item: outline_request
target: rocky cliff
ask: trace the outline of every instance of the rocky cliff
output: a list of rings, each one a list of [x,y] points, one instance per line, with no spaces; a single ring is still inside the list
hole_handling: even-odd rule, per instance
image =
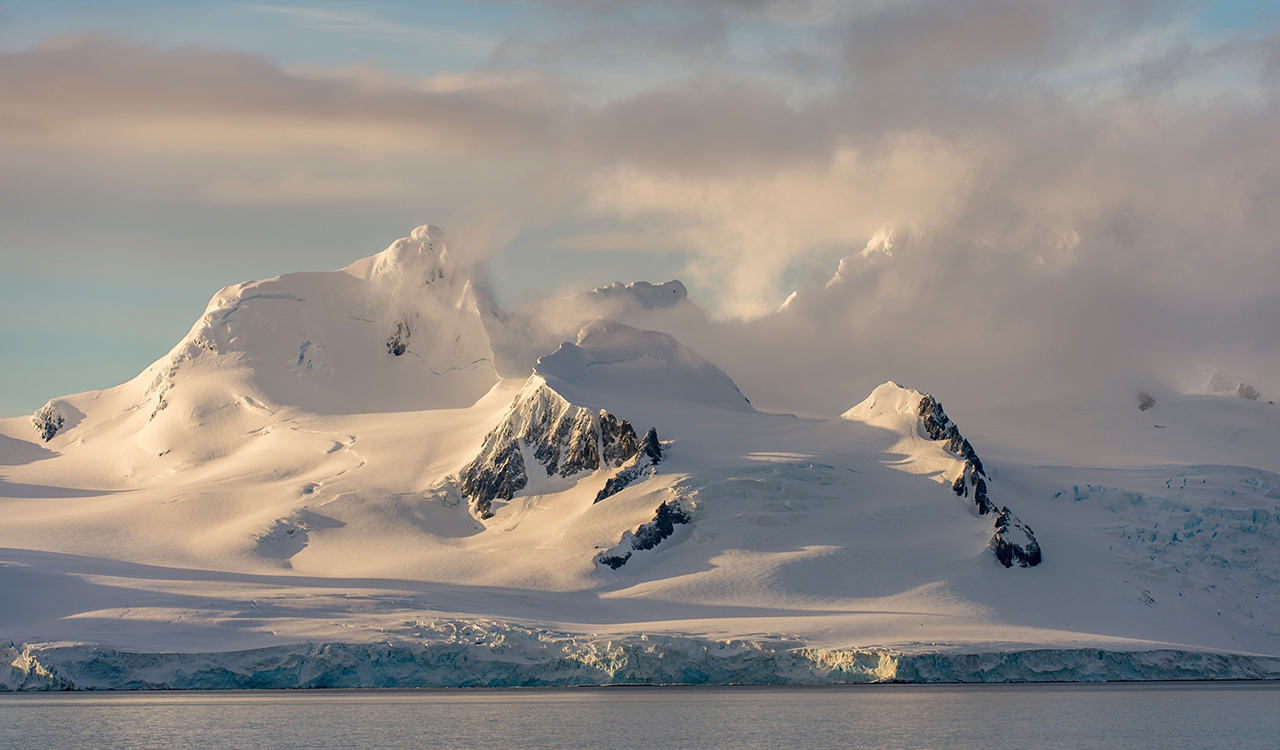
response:
[[[629,421],[604,410],[595,411],[571,403],[535,376],[516,399],[500,423],[485,437],[478,455],[458,475],[458,485],[477,517],[486,518],[492,515],[492,504],[495,499],[509,500],[527,486],[530,478],[527,463],[530,459],[544,469],[547,476],[569,477],[584,472],[605,469],[619,469],[597,496],[597,502],[619,491],[656,465],[662,456],[655,429],[650,428],[642,443]]]

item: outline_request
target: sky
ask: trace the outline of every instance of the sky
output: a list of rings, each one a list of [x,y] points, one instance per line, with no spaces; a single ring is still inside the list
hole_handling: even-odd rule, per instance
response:
[[[1216,368],[1280,396],[1280,15],[1273,3],[1128,0],[790,0],[284,3],[0,1],[0,415],[28,414],[51,397],[123,383],[185,335],[217,288],[248,279],[345,266],[427,222],[441,226],[500,303],[512,307],[613,282],[681,278],[712,327],[682,334],[767,405],[821,413],[857,402],[870,386],[890,378],[977,404],[1122,388],[1150,380],[1193,389]],[[893,247],[859,255],[872,239],[892,235]],[[775,311],[794,290],[800,293],[785,315]]]

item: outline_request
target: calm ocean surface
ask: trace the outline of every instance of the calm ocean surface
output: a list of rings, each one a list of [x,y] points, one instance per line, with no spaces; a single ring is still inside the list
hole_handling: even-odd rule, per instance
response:
[[[1216,748],[1280,748],[1280,684],[1235,683],[1185,684],[791,687],[707,687],[486,690],[224,692],[0,695],[0,749],[65,748],[249,749],[552,748],[869,748]]]

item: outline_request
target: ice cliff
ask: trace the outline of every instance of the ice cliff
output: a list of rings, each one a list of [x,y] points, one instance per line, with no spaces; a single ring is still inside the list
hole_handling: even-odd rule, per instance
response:
[[[307,643],[228,652],[182,653],[143,653],[79,646],[37,648],[21,644],[0,644],[0,691],[129,690],[165,689],[184,690],[362,688],[517,687],[646,684],[771,684],[1078,682],[1167,680],[1280,679],[1280,659],[1242,654],[1172,650],[1041,649],[959,653],[944,650],[913,652],[878,649],[815,648],[789,639],[725,640],[663,634],[602,636],[557,632],[498,622],[416,622],[421,639],[372,643]]]

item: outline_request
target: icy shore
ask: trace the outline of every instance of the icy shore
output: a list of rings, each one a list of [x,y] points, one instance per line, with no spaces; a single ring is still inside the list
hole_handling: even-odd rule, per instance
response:
[[[10,643],[0,646],[0,691],[378,688],[507,687],[701,684],[799,684],[1053,682],[1280,679],[1280,658],[1184,650],[1115,651],[1092,648],[994,651],[976,653],[944,652],[908,653],[876,649],[818,649],[783,640],[745,641],[666,636],[588,637],[511,627],[492,630],[449,624],[450,633],[426,642],[312,643],[213,653],[138,653],[88,646],[35,647]]]

